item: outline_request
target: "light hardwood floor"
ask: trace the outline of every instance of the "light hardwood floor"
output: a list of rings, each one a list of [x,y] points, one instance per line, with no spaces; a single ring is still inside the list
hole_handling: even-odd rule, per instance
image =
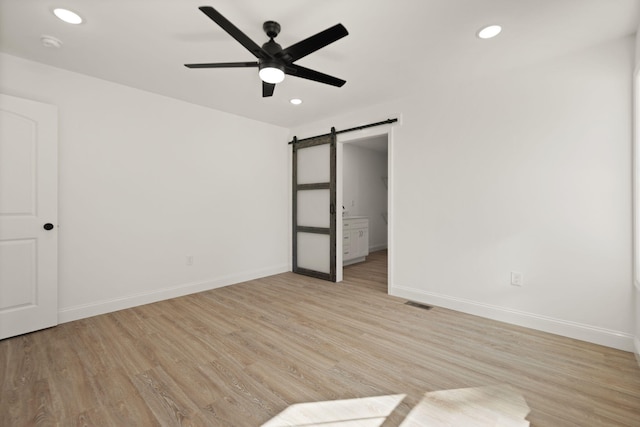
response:
[[[405,398],[382,425],[397,427],[428,391],[507,384],[522,394],[531,410],[527,418],[533,426],[640,426],[640,370],[633,354],[439,308],[428,310],[405,305],[405,300],[386,295],[386,252],[372,253],[368,262],[347,267],[343,284],[333,284],[289,273],[60,325],[54,328],[0,341],[0,426],[54,425],[139,426],[164,425],[259,426],[295,403],[406,394]]]

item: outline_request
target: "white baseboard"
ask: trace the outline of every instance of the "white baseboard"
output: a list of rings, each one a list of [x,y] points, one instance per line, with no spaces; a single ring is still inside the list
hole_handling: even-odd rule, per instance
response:
[[[525,327],[610,347],[626,351],[635,352],[640,355],[640,342],[635,338],[635,347],[633,335],[626,333],[593,326],[506,308],[424,291],[402,286],[389,285],[389,294],[395,296],[422,303],[437,306]]]
[[[241,274],[231,275],[201,282],[187,283],[151,291],[123,296],[123,297],[106,300],[98,301],[86,304],[61,309],[58,313],[58,322],[63,323],[134,307],[204,291],[210,290],[226,286],[281,273],[291,271],[288,265],[247,272]]]
[[[635,348],[634,352],[635,354],[636,360],[640,366],[640,339],[637,337],[635,337],[634,340],[634,344]]]
[[[382,244],[371,246],[369,248],[369,253],[387,249],[388,247],[389,246],[385,243],[386,244]]]

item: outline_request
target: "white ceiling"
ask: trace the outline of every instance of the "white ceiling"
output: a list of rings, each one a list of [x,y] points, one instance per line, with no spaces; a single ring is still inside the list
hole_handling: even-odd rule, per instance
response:
[[[290,127],[415,93],[445,84],[523,66],[633,34],[637,30],[640,0],[242,0],[0,0],[0,51],[17,56],[281,126]],[[283,28],[277,40],[284,48],[340,22],[350,35],[300,60],[298,64],[347,80],[346,86],[339,88],[289,76],[277,86],[273,98],[261,98],[261,83],[255,69],[186,69],[183,63],[252,61],[256,59],[196,7],[211,5],[261,46],[267,39],[261,24],[268,19],[278,21]],[[73,26],[59,21],[52,13],[54,7],[70,8],[86,18],[84,24]],[[480,40],[474,35],[481,26],[498,23],[504,27],[503,33],[491,40]],[[61,49],[44,48],[39,41],[43,34],[54,36],[64,42]],[[293,106],[287,101],[295,96],[305,100],[301,106]]]

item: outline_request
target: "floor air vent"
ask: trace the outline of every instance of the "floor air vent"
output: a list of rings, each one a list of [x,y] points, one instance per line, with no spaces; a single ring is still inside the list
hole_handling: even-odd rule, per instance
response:
[[[408,301],[404,304],[411,306],[423,309],[428,310],[432,309],[432,306],[427,305],[411,301]]]

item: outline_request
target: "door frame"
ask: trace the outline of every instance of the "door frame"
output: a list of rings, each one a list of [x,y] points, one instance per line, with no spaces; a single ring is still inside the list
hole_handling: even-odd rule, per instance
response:
[[[640,59],[637,59],[633,75],[633,121],[632,167],[633,183],[632,185],[633,197],[632,209],[633,213],[633,242],[632,246],[633,258],[633,275],[635,312],[635,321],[634,352],[640,365]]]

